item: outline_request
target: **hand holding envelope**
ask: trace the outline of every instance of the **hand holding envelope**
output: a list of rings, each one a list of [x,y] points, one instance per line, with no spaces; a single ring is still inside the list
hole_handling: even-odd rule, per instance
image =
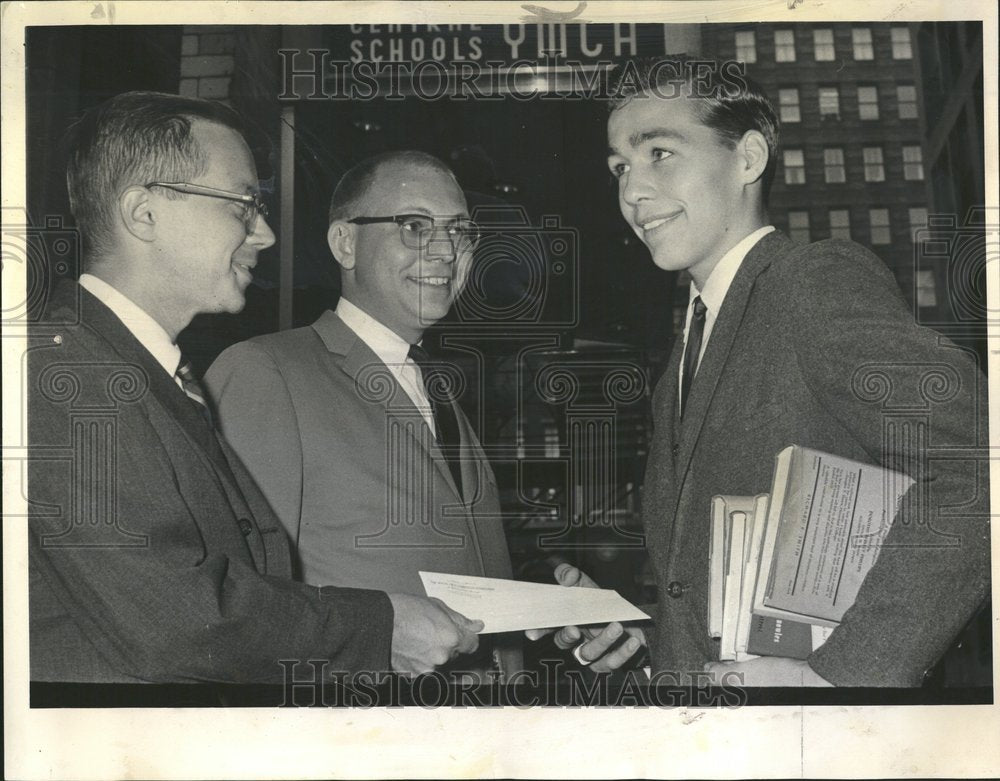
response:
[[[635,656],[647,643],[643,630],[637,627],[624,627],[616,620],[599,630],[585,626],[567,625],[558,630],[553,637],[554,645],[564,650],[573,649],[573,655],[582,665],[589,666],[592,671],[599,673],[609,672],[618,669]],[[586,573],[566,562],[555,567],[553,574],[562,587],[594,589],[601,588]],[[530,640],[537,640],[552,630],[530,630],[525,633]],[[623,632],[630,636],[626,642],[618,645]]]
[[[632,657],[645,642],[640,629],[623,630],[621,621],[648,620],[648,616],[612,590],[600,589],[587,575],[566,564],[558,566],[555,573],[562,586],[438,573],[419,572],[428,596],[437,598],[463,615],[484,621],[483,633],[529,630],[526,635],[533,641],[558,628],[554,640],[560,648],[571,648],[583,637],[587,638],[573,653],[582,664],[596,663],[591,669],[601,673],[615,669]],[[617,641],[623,631],[633,635],[626,643],[605,656],[605,652]],[[579,629],[580,625],[611,622],[603,630]],[[567,585],[588,586],[584,588],[566,588]]]
[[[484,627],[480,633],[495,633],[572,625],[648,619],[647,615],[612,590],[600,589],[568,589],[555,585],[439,573],[419,572],[428,596],[438,598],[452,609],[470,618],[482,620]]]

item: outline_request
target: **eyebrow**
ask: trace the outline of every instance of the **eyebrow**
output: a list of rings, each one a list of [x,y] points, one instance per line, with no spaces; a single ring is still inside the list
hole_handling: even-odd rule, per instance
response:
[[[629,143],[632,148],[636,148],[647,141],[657,139],[671,139],[679,141],[686,141],[686,136],[680,132],[667,128],[653,128],[648,130],[638,131],[632,134],[629,138]],[[619,154],[618,150],[612,146],[608,146],[608,152],[609,156]]]
[[[419,214],[431,217],[438,217],[452,219],[468,219],[467,213],[445,214],[437,214],[421,206],[407,207],[395,213],[399,215]]]

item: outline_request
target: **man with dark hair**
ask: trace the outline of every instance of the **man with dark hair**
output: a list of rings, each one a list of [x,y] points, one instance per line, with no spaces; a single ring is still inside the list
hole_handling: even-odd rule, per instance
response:
[[[741,673],[747,686],[839,685],[916,686],[989,594],[989,538],[985,464],[972,459],[928,461],[925,447],[971,449],[986,444],[986,386],[970,354],[916,324],[890,273],[878,258],[853,241],[829,240],[807,245],[794,244],[770,225],[765,199],[775,158],[777,121],[769,101],[749,78],[736,91],[683,65],[657,70],[647,64],[627,69],[632,78],[616,85],[608,123],[608,166],[617,180],[620,211],[660,268],[691,273],[691,295],[682,339],[678,339],[653,399],[655,427],[647,468],[643,501],[644,526],[658,589],[654,627],[632,628],[627,643],[613,647],[624,630],[617,623],[583,636],[575,626],[559,630],[555,641],[601,672],[620,666],[647,640],[654,670],[673,682],[695,682],[703,668]],[[775,455],[791,443],[907,473],[919,481],[892,527],[855,603],[829,638],[804,661],[763,657],[740,663],[718,664],[718,643],[709,636],[707,621],[710,500],[716,494],[752,495],[769,492]],[[893,416],[917,408],[930,418],[925,440],[890,436],[905,430]],[[557,575],[565,585],[593,585],[580,571],[566,566]],[[870,393],[873,382],[886,393]]]
[[[30,662],[32,680],[68,682],[283,682],[286,662],[327,660],[326,673],[395,669],[407,673],[427,672],[459,652],[475,650],[479,625],[429,599],[362,589],[309,586],[290,580],[291,561],[286,537],[263,496],[229,446],[214,431],[200,386],[176,345],[177,336],[197,313],[240,311],[258,253],[275,242],[258,193],[256,168],[234,113],[216,103],[156,93],[126,93],[91,111],[73,130],[68,177],[70,200],[85,242],[84,275],[56,292],[31,336],[39,346],[29,358],[30,524]]]
[[[468,217],[464,196],[450,170],[437,159],[420,151],[389,152],[360,162],[342,176],[331,198],[328,244],[340,268],[343,293],[335,311],[327,311],[311,326],[252,339],[222,352],[205,377],[224,431],[296,543],[302,578],[312,584],[352,584],[413,594],[424,593],[419,571],[511,578],[511,569],[494,476],[471,425],[458,404],[463,375],[429,359],[421,344],[425,329],[445,316],[464,285],[478,230]],[[521,666],[517,638],[491,637],[478,654],[460,657],[447,669],[481,675],[496,669],[509,674]]]

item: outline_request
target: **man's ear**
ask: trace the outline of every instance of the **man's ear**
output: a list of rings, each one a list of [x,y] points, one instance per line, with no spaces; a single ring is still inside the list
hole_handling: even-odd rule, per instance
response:
[[[752,184],[761,178],[767,166],[769,159],[769,151],[766,139],[762,133],[756,130],[748,130],[739,141],[740,159],[743,166],[742,172],[744,184]]]
[[[354,226],[344,221],[337,221],[330,224],[327,234],[328,245],[336,261],[345,269],[353,269],[356,263],[355,252],[355,233]]]
[[[141,241],[148,242],[154,240],[157,224],[157,217],[153,208],[153,204],[149,190],[139,186],[132,186],[125,190],[118,199],[119,217],[124,228],[132,235]]]

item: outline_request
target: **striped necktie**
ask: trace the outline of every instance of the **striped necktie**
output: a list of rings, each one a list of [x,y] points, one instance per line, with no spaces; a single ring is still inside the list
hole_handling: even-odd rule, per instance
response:
[[[180,382],[185,394],[197,406],[199,413],[212,428],[213,422],[211,412],[201,385],[194,371],[192,363],[183,355],[176,371],[176,375]]]

